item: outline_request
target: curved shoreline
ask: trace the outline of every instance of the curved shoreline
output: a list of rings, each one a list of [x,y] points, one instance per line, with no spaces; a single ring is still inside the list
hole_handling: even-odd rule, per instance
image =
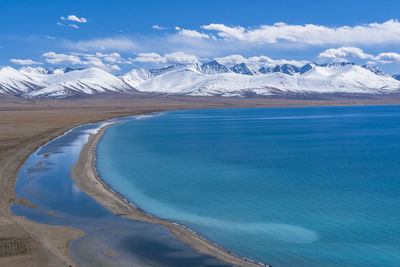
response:
[[[18,232],[23,232],[25,237],[18,237],[23,243],[27,242],[29,253],[25,254],[16,254],[10,257],[0,257],[0,265],[14,264],[13,258],[22,257],[27,257],[34,258],[37,265],[31,266],[39,266],[42,264],[47,264],[63,266],[78,266],[70,255],[69,250],[70,246],[70,242],[85,235],[82,230],[68,226],[44,224],[29,220],[24,216],[17,216],[12,213],[10,208],[13,203],[20,203],[16,195],[15,186],[17,182],[19,171],[29,157],[42,146],[64,135],[79,125],[74,125],[70,128],[62,128],[56,131],[51,131],[21,147],[17,147],[14,152],[4,165],[0,166],[0,175],[6,178],[11,177],[17,177],[0,186],[6,188],[12,187],[14,189],[8,193],[11,196],[1,196],[6,204],[0,203],[0,216],[5,215],[7,216],[0,219],[0,226],[3,226],[9,221],[14,223]],[[11,240],[16,230],[11,227],[7,230],[10,231],[9,235]],[[30,263],[25,259],[21,259],[22,265]],[[9,197],[9,201],[6,201],[7,197]],[[3,188],[0,192],[4,193]]]
[[[270,266],[235,254],[227,250],[221,246],[201,236],[186,226],[170,221],[152,216],[130,202],[121,195],[116,192],[106,183],[101,179],[96,168],[96,147],[107,129],[113,125],[124,121],[120,121],[104,125],[94,134],[89,135],[88,141],[83,147],[76,163],[71,169],[71,175],[79,189],[80,189],[89,195],[102,205],[108,209],[116,215],[122,216],[129,219],[141,221],[166,227],[172,234],[182,241],[186,243],[201,253],[207,254],[227,263],[237,266]]]

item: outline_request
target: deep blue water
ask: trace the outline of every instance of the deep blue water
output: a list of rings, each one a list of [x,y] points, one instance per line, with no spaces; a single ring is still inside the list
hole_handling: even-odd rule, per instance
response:
[[[159,217],[179,222],[230,250],[247,257],[276,266],[400,266],[400,106],[371,106],[366,107],[336,107],[204,110],[169,112],[165,115],[117,124],[107,130],[97,149],[97,167],[102,178],[113,188],[142,209]]]
[[[34,208],[14,203],[11,208],[13,214],[25,216],[30,220],[41,223],[56,225],[66,225],[83,230],[86,234],[82,238],[72,241],[70,245],[70,253],[72,257],[79,266],[163,266],[179,266],[183,267],[192,266],[229,266],[209,256],[200,254],[192,248],[175,237],[164,227],[126,219],[116,216],[79,189],[71,178],[70,169],[75,163],[83,146],[87,141],[88,135],[100,127],[103,123],[94,123],[75,128],[64,135],[44,145],[31,155],[19,172],[16,190],[17,198],[26,198],[38,208]],[[115,250],[119,256],[108,256],[103,254],[101,250]],[[136,116],[130,119],[134,120],[141,116]],[[36,165],[41,162],[41,166]]]

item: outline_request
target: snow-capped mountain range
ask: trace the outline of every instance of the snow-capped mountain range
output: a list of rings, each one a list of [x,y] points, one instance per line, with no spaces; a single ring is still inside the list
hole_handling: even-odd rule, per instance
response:
[[[379,94],[400,92],[400,75],[389,76],[377,67],[369,65],[360,66],[350,63],[338,63],[320,64],[310,63],[300,66],[286,64],[274,66],[250,66],[244,63],[229,67],[215,61],[202,64],[176,65],[158,69],[134,69],[119,77],[98,68],[78,69],[45,69],[41,67],[24,67],[17,70],[11,67],[4,67],[0,69],[0,94],[6,94],[30,98],[62,98],[71,96],[103,94],[110,93],[132,93],[136,92],[209,96],[216,95],[223,96],[271,95],[278,94],[306,94],[329,93],[358,93]]]

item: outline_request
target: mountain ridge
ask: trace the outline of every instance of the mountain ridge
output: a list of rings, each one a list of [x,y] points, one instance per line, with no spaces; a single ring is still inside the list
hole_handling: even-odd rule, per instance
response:
[[[281,64],[274,66],[250,67],[245,63],[241,63],[228,67],[215,60],[206,63],[184,64],[178,64],[156,69],[134,69],[122,75],[117,76],[97,68],[78,69],[68,68],[47,69],[40,67],[23,67],[18,70],[8,66],[0,68],[0,94],[5,94],[29,98],[63,98],[78,95],[91,95],[111,93],[131,93],[135,92],[210,96],[215,95],[224,96],[273,95],[279,93],[283,94],[336,93],[358,93],[377,94],[397,92],[400,90],[400,75],[388,75],[375,66],[367,65],[360,66],[353,63],[345,62],[330,63],[324,64],[309,63],[299,66],[288,64]]]

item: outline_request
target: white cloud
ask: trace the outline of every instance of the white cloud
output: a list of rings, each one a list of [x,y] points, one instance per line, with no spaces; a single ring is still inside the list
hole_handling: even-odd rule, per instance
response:
[[[75,15],[68,15],[67,17],[61,16],[60,19],[66,21],[70,21],[78,23],[87,23],[87,19],[83,17],[79,18]]]
[[[113,63],[118,62],[121,58],[120,54],[115,52],[110,54],[106,54],[100,53],[99,52],[95,54],[97,55],[95,56],[100,57],[105,59],[103,60],[109,63]]]
[[[111,54],[106,54],[97,52],[96,54],[95,52],[95,56],[102,59],[106,64],[117,64],[115,63],[122,64],[132,64],[132,61],[128,59],[123,58],[119,53],[115,52],[109,53]]]
[[[103,63],[102,59],[95,56],[86,56],[82,62],[81,60],[81,64],[86,65],[92,66],[100,68],[107,69],[108,67],[107,65]]]
[[[187,64],[199,62],[197,57],[193,55],[185,54],[187,53],[181,52],[167,53],[162,56],[156,53],[152,52],[150,53],[139,53],[137,57],[132,60],[136,62],[153,63],[176,63]]]
[[[215,58],[220,64],[227,65],[234,65],[242,63],[247,63],[248,60],[249,59],[245,58],[241,55],[235,54],[237,55],[231,55],[224,57],[219,58]]]
[[[340,47],[338,48],[334,48],[328,49],[322,52],[318,55],[318,58],[323,58],[335,60],[340,59],[354,58],[365,59],[373,59],[374,57],[373,55],[366,53],[361,49],[356,47]]]
[[[381,53],[376,56],[366,53],[362,49],[355,47],[340,47],[338,48],[334,48],[328,49],[322,52],[318,56],[318,58],[322,58],[329,59],[335,61],[346,61],[350,58],[354,58],[368,60],[367,64],[373,64],[380,63],[384,64],[391,63],[400,63],[400,54],[393,52],[387,52]]]
[[[75,52],[67,54],[60,54],[53,52],[48,52],[41,55],[46,58],[46,62],[51,64],[58,65],[80,65],[100,68],[109,71],[120,70],[119,64],[132,64],[131,60],[122,58],[121,55],[115,52],[108,54],[100,53],[98,52],[93,54],[89,53],[79,53]]]
[[[80,29],[78,28],[80,27],[74,24],[69,24],[68,26],[76,29]]]
[[[54,52],[47,52],[41,55],[46,58],[46,62],[50,63],[51,64],[71,64],[73,65],[82,63],[79,57],[72,55],[63,54],[59,54]]]
[[[381,53],[375,57],[375,60],[379,62],[384,64],[389,63],[400,63],[400,54],[392,52],[387,52],[389,53]]]
[[[373,23],[354,26],[330,27],[312,24],[298,25],[293,25],[282,23],[276,23],[272,25],[263,25],[256,28],[246,28],[239,26],[227,26],[223,24],[212,24],[200,26],[202,29],[217,32],[218,37],[222,39],[240,41],[261,44],[274,44],[280,42],[289,42],[301,44],[315,45],[338,44],[369,44],[367,45],[394,43],[400,43],[400,23],[396,20],[389,20],[383,23]]]
[[[133,59],[133,61],[140,62],[157,63],[166,63],[166,59],[160,55],[152,52],[153,53],[139,53],[137,57]]]
[[[44,63],[41,62],[37,62],[30,59],[10,59],[11,62],[15,64],[24,65],[39,65]]]
[[[157,25],[153,25],[152,28],[152,29],[159,30],[165,30],[168,28],[161,26]]]
[[[78,64],[82,64],[82,62],[78,56],[72,55],[62,54],[58,54],[54,52],[47,52],[42,55],[42,56],[46,58],[46,62],[52,64],[70,64],[74,65]]]
[[[223,24],[211,24],[207,25],[204,25],[200,27],[206,30],[217,31],[219,37],[230,39],[245,40],[245,28],[240,26],[234,27],[230,27],[226,26]]]
[[[173,52],[175,53],[165,54],[165,58],[166,58],[168,62],[182,63],[185,64],[194,63],[198,62],[198,58],[196,56],[187,54],[183,52]]]
[[[283,59],[277,60],[269,58],[271,57],[265,56],[255,56],[247,58],[246,58],[241,55],[235,54],[236,55],[231,55],[224,57],[219,58],[215,58],[218,62],[225,65],[230,66],[242,63],[246,63],[246,64],[258,67],[264,66],[268,67],[277,66],[275,65],[289,64],[294,65],[300,67],[308,63],[309,63],[309,61],[305,61],[287,60]]]
[[[299,67],[303,66],[306,64],[310,63],[310,61],[304,60],[297,60],[277,59],[273,59],[266,56],[253,56],[248,59],[248,64],[257,64],[260,66],[274,66],[278,65],[287,64],[293,65]]]
[[[119,66],[117,65],[112,65],[111,68],[111,70],[117,70],[117,71],[121,70]]]
[[[211,37],[207,34],[198,32],[199,31],[193,30],[183,29],[179,27],[175,27],[175,30],[177,30],[179,34],[187,37],[194,38],[199,38],[208,39]]]

